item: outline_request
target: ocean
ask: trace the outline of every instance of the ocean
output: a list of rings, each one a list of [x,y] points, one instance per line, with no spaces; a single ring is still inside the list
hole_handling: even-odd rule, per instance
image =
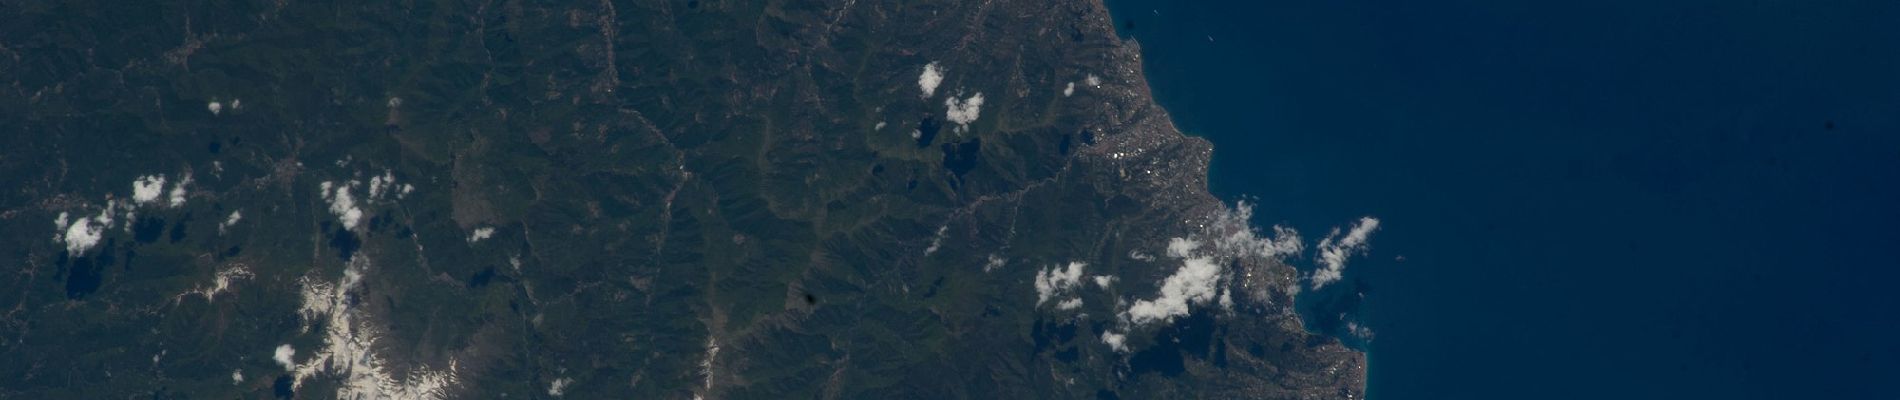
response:
[[[1370,328],[1373,339],[1353,343],[1369,352],[1371,399],[1897,399],[1900,379],[1900,221],[1900,2],[1760,0],[1537,2],[1501,0],[1272,0],[1248,2],[1109,0],[1122,34],[1140,40],[1153,93],[1184,131],[1215,143],[1211,189],[1224,199],[1255,201],[1255,224],[1294,226],[1312,239],[1365,215],[1383,220],[1368,253],[1351,260],[1342,282],[1300,297],[1310,329],[1347,338],[1345,320]],[[1311,252],[1295,265],[1312,269]]]

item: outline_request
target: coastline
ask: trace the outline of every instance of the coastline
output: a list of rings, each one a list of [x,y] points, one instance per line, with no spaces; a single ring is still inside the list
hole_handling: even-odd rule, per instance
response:
[[[1200,204],[1189,208],[1197,210],[1193,215],[1208,215],[1229,208],[1228,201],[1247,202],[1256,195],[1244,194],[1235,199],[1226,199],[1215,193],[1216,179],[1213,162],[1216,146],[1211,135],[1191,133],[1180,128],[1181,124],[1170,110],[1156,96],[1150,78],[1147,53],[1136,34],[1121,30],[1127,26],[1117,23],[1116,10],[1104,0],[1092,0],[1104,11],[1113,36],[1120,41],[1123,50],[1132,53],[1132,57],[1121,58],[1125,68],[1132,70],[1130,86],[1138,90],[1137,97],[1157,114],[1161,125],[1152,129],[1168,133],[1203,149],[1190,164],[1200,178],[1194,186]],[[1351,374],[1361,398],[1370,394],[1369,379],[1371,368],[1371,340],[1349,341],[1352,337],[1322,330],[1313,330],[1306,314],[1301,309],[1302,299],[1312,300],[1313,292],[1293,287],[1290,303],[1282,305],[1290,317],[1280,319],[1282,327],[1290,331],[1324,338],[1328,346],[1335,346],[1353,355],[1352,365],[1341,368]],[[1278,268],[1291,277],[1299,277],[1302,273],[1291,264],[1274,259],[1268,268]],[[1259,226],[1263,217],[1246,222],[1251,226]],[[1340,288],[1335,287],[1325,290],[1334,292]],[[1292,285],[1299,285],[1299,279],[1294,279]]]

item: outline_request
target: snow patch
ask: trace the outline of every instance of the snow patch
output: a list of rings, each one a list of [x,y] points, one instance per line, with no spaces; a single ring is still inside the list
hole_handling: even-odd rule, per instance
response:
[[[320,373],[338,377],[341,381],[334,398],[393,399],[444,399],[451,384],[457,384],[459,372],[457,360],[450,358],[445,369],[417,363],[400,370],[376,350],[386,332],[364,315],[367,311],[356,309],[349,299],[360,296],[363,275],[370,267],[369,257],[354,257],[348,264],[342,277],[335,281],[325,281],[306,276],[300,279],[302,305],[299,311],[305,332],[318,325],[324,326],[323,343],[305,362],[294,366],[292,389],[300,388],[307,379]]]
[[[945,237],[947,233],[947,225],[943,225],[937,230],[929,246],[925,250],[923,255],[928,256],[939,250],[942,241]]]
[[[231,264],[217,271],[209,287],[198,287],[174,297],[174,303],[180,302],[186,296],[195,294],[204,297],[207,302],[213,301],[217,295],[229,289],[235,280],[252,278],[254,276],[244,264]]]
[[[705,345],[705,355],[700,364],[700,372],[704,378],[703,387],[709,391],[712,387],[714,376],[713,366],[720,349],[715,338],[709,336]]]

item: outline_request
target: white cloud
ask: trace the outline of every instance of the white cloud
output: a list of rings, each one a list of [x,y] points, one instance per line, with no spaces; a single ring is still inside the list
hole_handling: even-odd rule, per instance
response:
[[[1039,306],[1058,294],[1076,286],[1080,283],[1086,264],[1081,262],[1070,262],[1066,268],[1059,267],[1052,269],[1044,269],[1038,272],[1035,282],[1038,299],[1037,305]]]
[[[1062,92],[1063,96],[1067,97],[1072,95],[1074,91],[1075,87],[1075,83],[1071,81],[1072,82],[1068,82]]]
[[[169,193],[169,207],[178,207],[186,204],[187,186],[194,181],[190,175],[186,175],[177,183]]]
[[[1200,246],[1199,242],[1192,239],[1182,238],[1171,238],[1167,248],[1167,256],[1175,258],[1186,258],[1192,255],[1193,251]]]
[[[241,384],[244,380],[241,369],[233,369],[231,376],[234,385],[237,384]]]
[[[224,106],[220,102],[212,101],[207,104],[207,110],[215,115],[220,114]]]
[[[166,179],[161,175],[148,175],[137,178],[134,183],[133,198],[134,203],[141,205],[156,200],[162,193],[164,184]]]
[[[1083,305],[1083,300],[1078,297],[1062,301],[1063,302],[1058,303],[1057,308],[1061,310],[1071,310],[1079,308]]]
[[[922,98],[928,98],[934,95],[934,92],[941,83],[943,79],[942,72],[935,61],[924,66],[917,83],[922,93]]]
[[[399,200],[412,190],[413,186],[406,184],[399,186],[395,183],[396,179],[393,175],[392,171],[386,169],[383,175],[379,176],[372,176],[369,185],[368,199],[375,200],[384,199],[387,194],[395,194]]]
[[[357,182],[349,182],[333,186],[331,182],[325,181],[320,184],[321,192],[324,199],[329,202],[331,212],[336,215],[346,230],[354,229],[362,218],[363,212],[356,204],[354,197],[350,194],[350,189]],[[336,189],[331,191],[332,186]]]
[[[953,96],[946,99],[945,103],[947,107],[946,114],[946,118],[951,122],[966,126],[978,119],[980,113],[980,109],[984,101],[983,95],[979,92],[966,99],[960,100]]]
[[[290,344],[282,344],[276,348],[273,356],[273,360],[284,367],[288,371],[293,371],[297,368],[294,360],[295,350]]]
[[[1093,276],[1093,281],[1100,287],[1105,289],[1112,285],[1116,281],[1116,277],[1112,276],[1104,275]]]
[[[1127,352],[1128,350],[1126,343],[1126,335],[1109,331],[1104,331],[1101,336],[1102,342],[1106,344],[1114,350],[1118,352]]]
[[[226,219],[226,220],[219,225],[219,230],[221,234],[227,229],[242,220],[241,210],[234,210]]]
[[[572,384],[572,379],[564,377],[558,378],[552,382],[548,391],[548,395],[558,397],[564,394],[568,386]]]
[[[491,227],[482,227],[474,230],[468,238],[467,241],[472,244],[488,238],[492,237],[495,232],[495,228]]]
[[[123,208],[131,208],[122,202],[112,200],[108,200],[105,206],[99,214],[92,218],[98,223],[102,225],[107,229],[114,225],[114,219],[113,214]],[[128,210],[126,219],[131,220],[130,213]]]
[[[369,185],[369,198],[373,199],[378,198],[382,195],[385,189],[385,177],[388,173],[386,172],[385,176],[374,176],[371,179]],[[393,181],[393,177],[389,179]]]
[[[64,234],[61,238],[71,256],[76,257],[98,244],[102,238],[105,230],[111,227],[113,219],[112,214],[117,204],[109,201],[107,205],[99,215],[92,218],[78,218],[72,221],[64,230]],[[55,222],[66,220],[63,212],[61,217]]]
[[[1300,235],[1294,229],[1277,225],[1273,227],[1275,234],[1273,239],[1264,244],[1265,255],[1272,257],[1277,256],[1297,255],[1303,252],[1304,244]]]
[[[1005,259],[995,254],[989,255],[983,268],[984,272],[988,272],[998,268],[1003,267],[1006,263]]]
[[[1312,280],[1313,289],[1319,289],[1342,278],[1346,262],[1352,254],[1362,253],[1366,250],[1370,234],[1377,230],[1380,221],[1372,217],[1362,217],[1342,238],[1337,227],[1317,245],[1320,253],[1317,257],[1321,267],[1313,273]]]
[[[1195,257],[1185,259],[1182,266],[1172,275],[1164,280],[1158,297],[1152,300],[1138,300],[1123,313],[1132,324],[1140,325],[1155,322],[1166,322],[1177,316],[1187,315],[1190,303],[1203,304],[1214,299],[1217,294],[1222,267],[1214,259],[1207,257]]]
[[[1363,340],[1370,340],[1376,335],[1370,328],[1360,324],[1356,321],[1347,321],[1346,327],[1349,333],[1358,339]],[[1342,318],[1344,317],[1342,313]]]
[[[1253,205],[1241,200],[1233,207],[1222,212],[1215,214],[1206,229],[1215,250],[1222,256],[1233,257],[1257,256],[1270,258],[1296,255],[1302,252],[1304,246],[1301,238],[1297,231],[1283,226],[1274,226],[1272,236],[1263,236],[1252,227],[1251,222]]]
[[[1101,82],[1099,77],[1093,74],[1086,74],[1085,80],[1088,86],[1096,88],[1099,88]]]

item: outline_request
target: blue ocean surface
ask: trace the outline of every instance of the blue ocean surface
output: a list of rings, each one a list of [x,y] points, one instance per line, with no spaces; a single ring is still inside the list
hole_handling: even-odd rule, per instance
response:
[[[1212,189],[1224,199],[1254,198],[1256,224],[1294,226],[1313,238],[1368,214],[1384,221],[1367,254],[1350,261],[1344,280],[1299,299],[1312,329],[1345,337],[1346,320],[1370,328],[1371,399],[1900,399],[1900,184],[1900,2],[1760,0],[1531,2],[1508,0],[1269,0],[1244,2],[1109,0],[1122,34],[1141,41],[1150,86],[1181,128],[1215,143]],[[1312,269],[1311,253],[1295,264]]]

